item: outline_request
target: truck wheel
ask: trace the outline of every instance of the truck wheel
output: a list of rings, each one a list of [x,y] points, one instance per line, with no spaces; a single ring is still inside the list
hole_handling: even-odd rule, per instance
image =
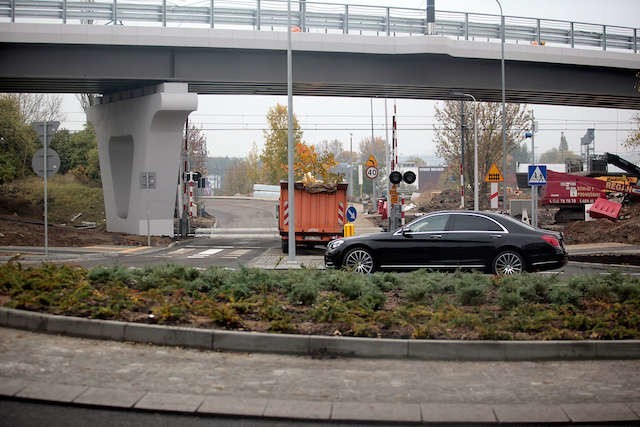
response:
[[[506,275],[519,274],[524,272],[524,261],[521,255],[515,251],[507,250],[498,254],[493,261],[492,266],[493,272],[498,275]]]
[[[281,243],[282,247],[282,251],[283,253],[288,254],[289,250],[288,245],[288,241],[286,240],[282,240]]]
[[[374,270],[374,262],[373,257],[368,250],[361,248],[354,248],[349,251],[346,255],[343,262],[343,268],[360,273],[367,274],[371,274]]]

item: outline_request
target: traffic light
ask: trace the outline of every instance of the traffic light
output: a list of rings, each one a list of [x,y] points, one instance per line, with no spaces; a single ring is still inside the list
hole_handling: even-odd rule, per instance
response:
[[[398,171],[394,171],[390,173],[389,178],[390,182],[395,185],[400,184],[403,180],[407,184],[413,184],[416,180],[416,174],[411,171],[407,171],[403,174]]]

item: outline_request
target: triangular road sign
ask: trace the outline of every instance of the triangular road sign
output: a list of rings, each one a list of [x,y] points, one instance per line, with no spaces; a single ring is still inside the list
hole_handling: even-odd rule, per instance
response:
[[[542,165],[529,165],[528,181],[529,185],[543,185],[547,183],[546,170],[546,166]]]
[[[492,183],[503,182],[504,178],[501,172],[498,168],[495,163],[493,164],[492,164],[488,172],[485,177],[484,181],[487,182]]]

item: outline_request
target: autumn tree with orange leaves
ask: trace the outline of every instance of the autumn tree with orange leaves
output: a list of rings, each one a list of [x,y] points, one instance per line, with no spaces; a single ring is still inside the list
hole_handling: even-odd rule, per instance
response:
[[[262,178],[264,184],[277,184],[282,180],[287,180],[287,150],[288,144],[287,107],[279,104],[270,108],[267,114],[268,129],[263,131],[265,139],[265,144],[260,156],[263,171]],[[331,171],[337,164],[333,155],[327,151],[318,154],[313,146],[308,145],[302,141],[303,133],[297,119],[294,114],[293,119],[293,131],[295,151],[294,156],[294,176],[296,180],[301,180],[308,171],[317,179],[327,182],[336,182],[342,178]]]

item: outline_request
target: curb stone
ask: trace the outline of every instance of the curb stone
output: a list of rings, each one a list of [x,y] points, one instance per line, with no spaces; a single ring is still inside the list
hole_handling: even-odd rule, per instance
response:
[[[387,339],[276,334],[203,329],[97,320],[66,316],[59,316],[0,307],[0,326],[39,332],[55,333],[86,338],[136,342],[224,351],[283,353],[302,355],[431,360],[481,361],[594,360],[619,359],[640,359],[640,340],[606,341],[471,341]]]

